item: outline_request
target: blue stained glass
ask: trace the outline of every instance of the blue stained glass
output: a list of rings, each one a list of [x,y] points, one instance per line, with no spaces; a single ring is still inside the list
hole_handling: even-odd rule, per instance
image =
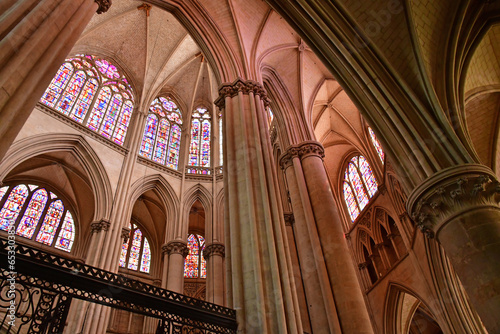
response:
[[[129,124],[133,109],[133,105],[130,101],[126,101],[123,106],[123,108],[120,117],[118,121],[117,127],[113,136],[113,139],[117,144],[122,145],[124,141],[127,129]]]
[[[100,92],[91,114],[88,121],[87,125],[91,130],[97,131],[102,120],[104,113],[107,108],[111,96],[111,92],[108,87],[104,87]]]
[[[374,176],[372,171],[368,163],[364,157],[363,156],[359,156],[359,169],[361,173],[361,175],[366,186],[367,187],[370,198],[374,195],[377,190],[377,183]]]
[[[199,164],[203,167],[209,167],[210,165],[210,121],[206,120],[205,119],[202,123],[202,128],[201,149],[201,164]]]
[[[142,272],[149,273],[150,268],[150,264],[151,254],[149,243],[147,239],[145,237],[144,241],[144,245],[142,254],[141,261],[140,271]]]
[[[55,244],[55,248],[70,252],[74,241],[75,231],[74,221],[70,211],[67,211],[59,234],[57,240]]]
[[[19,185],[12,189],[9,195],[0,212],[0,229],[7,231],[10,224],[14,224],[25,202],[28,195],[28,188],[24,185]]]
[[[344,196],[350,216],[352,221],[354,221],[360,213],[353,193],[349,183],[348,183],[344,181],[343,188],[344,192]]]
[[[139,153],[142,156],[151,160],[155,140],[157,124],[158,122],[157,118],[154,114],[150,114],[147,119],[144,134]]]
[[[90,78],[86,83],[79,97],[75,107],[70,116],[71,118],[80,123],[82,123],[85,116],[91,104],[97,88],[98,84],[97,80]]]
[[[122,96],[118,94],[114,94],[113,96],[102,125],[100,133],[107,138],[111,138],[114,128],[122,106]]]
[[[167,166],[172,168],[177,169],[179,156],[180,144],[181,132],[181,128],[176,124],[175,123],[172,127],[171,134],[169,142],[169,151],[167,161]]]
[[[59,99],[60,95],[64,89],[70,78],[73,73],[73,66],[67,62],[62,65],[44,93],[41,99],[41,102],[50,107],[54,107],[55,103]]]
[[[199,166],[199,156],[200,134],[200,120],[198,119],[193,119],[192,121],[191,132],[191,143],[190,148],[189,165],[194,166]]]
[[[376,137],[374,132],[369,126],[368,129],[369,133],[372,143],[374,146],[380,159],[381,159],[382,163],[384,163],[384,159],[385,155],[381,145],[377,138]]]
[[[16,233],[21,236],[26,238],[31,239],[39,222],[39,220],[42,214],[48,199],[48,195],[45,189],[39,189],[32,195],[31,199],[17,228]]]
[[[86,78],[86,74],[82,71],[78,71],[71,79],[68,85],[63,93],[60,101],[56,105],[55,109],[63,113],[67,116],[73,107],[77,97],[81,90],[85,82]]]
[[[157,133],[156,143],[154,152],[153,157],[153,161],[157,162],[161,164],[165,164],[165,160],[167,149],[167,143],[170,127],[170,123],[164,118],[160,119],[160,124]]]
[[[40,229],[36,238],[36,241],[49,245],[52,245],[53,240],[60,222],[62,216],[64,211],[64,207],[61,200],[56,200],[50,204],[49,208],[45,216],[44,221]]]

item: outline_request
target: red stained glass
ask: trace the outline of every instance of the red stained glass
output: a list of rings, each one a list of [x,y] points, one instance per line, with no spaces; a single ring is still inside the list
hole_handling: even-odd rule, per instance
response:
[[[84,118],[87,113],[92,102],[98,86],[98,81],[92,78],[86,82],[84,87],[76,103],[75,107],[70,116],[71,118],[80,123],[82,123]]]
[[[164,118],[161,118],[157,134],[156,143],[154,152],[153,157],[153,161],[165,165],[165,160],[167,149],[167,145],[169,132],[170,128],[170,124],[168,120]]]
[[[14,224],[25,202],[28,195],[28,188],[24,185],[19,185],[14,187],[10,193],[0,212],[0,229],[7,231],[10,224]]]
[[[150,263],[151,255],[149,243],[147,239],[144,239],[144,245],[142,254],[141,261],[140,271],[142,272],[149,273],[150,267]]]
[[[167,166],[176,169],[178,165],[179,153],[180,148],[181,128],[176,124],[175,123],[172,127],[171,133],[169,141],[169,149],[167,161]]]
[[[61,200],[56,200],[50,204],[49,208],[45,216],[44,221],[36,238],[36,241],[49,245],[52,245],[53,240],[60,222],[62,216],[64,211],[64,207]]]
[[[130,101],[126,101],[124,104],[121,114],[119,118],[117,126],[115,132],[113,136],[113,139],[117,144],[122,145],[124,141],[127,129],[129,124],[133,109],[133,105]]]
[[[191,132],[191,143],[190,148],[189,165],[194,166],[199,166],[199,148],[200,142],[199,144],[200,138],[200,120],[198,119],[193,119],[192,121]]]
[[[137,270],[139,265],[140,249],[141,249],[142,239],[142,233],[140,229],[136,229],[133,235],[132,240],[130,252],[128,262],[128,269]]]
[[[112,98],[102,125],[101,128],[100,133],[108,139],[112,136],[116,122],[121,110],[123,100],[122,96],[118,94],[114,94]]]
[[[63,91],[70,78],[73,73],[73,66],[68,61],[62,65],[44,93],[41,99],[41,102],[50,107],[53,107]]]
[[[154,145],[157,125],[158,121],[156,115],[150,114],[147,119],[142,142],[139,153],[142,156],[146,158],[151,159]]]
[[[203,167],[209,167],[210,165],[210,121],[206,120],[205,119],[202,123],[202,128],[201,149],[201,164],[199,164]]]
[[[74,221],[70,211],[67,211],[56,242],[55,244],[55,248],[60,249],[67,252],[70,252],[74,241],[75,231]]]
[[[187,241],[187,246],[189,250],[189,253],[185,260],[184,271],[184,277],[189,278],[206,278],[206,262],[203,256],[203,252],[205,244],[205,240],[202,236],[198,235],[190,234]]]
[[[77,97],[82,89],[86,79],[86,74],[82,71],[78,71],[71,79],[69,83],[61,97],[60,101],[56,105],[55,109],[61,112],[67,116],[72,109]]]
[[[361,173],[361,177],[362,177],[368,191],[370,198],[374,195],[377,190],[378,186],[373,173],[368,163],[364,157],[363,156],[359,156],[359,170]]]
[[[48,197],[47,192],[43,189],[39,189],[32,195],[31,199],[17,228],[16,233],[21,236],[26,238],[31,239],[39,222],[41,216],[45,207]]]
[[[108,87],[104,87],[100,92],[89,119],[87,125],[89,128],[95,131],[99,128],[99,124],[100,124],[111,97],[111,92]]]
[[[355,199],[351,188],[349,184],[350,183],[344,182],[344,196],[350,216],[352,221],[356,219],[359,214],[359,210]]]
[[[126,267],[127,257],[129,242],[130,238],[128,238],[127,241],[122,244],[121,252],[120,255],[119,266],[124,268]]]

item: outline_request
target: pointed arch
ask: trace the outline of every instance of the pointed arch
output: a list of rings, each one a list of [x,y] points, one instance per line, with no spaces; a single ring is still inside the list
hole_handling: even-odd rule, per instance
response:
[[[187,190],[184,194],[184,203],[182,207],[182,221],[185,222],[183,225],[186,230],[182,234],[184,239],[188,234],[188,227],[189,213],[191,208],[196,201],[199,201],[202,205],[205,211],[205,227],[206,231],[209,231],[212,225],[212,195],[205,187],[198,183]],[[207,240],[207,242],[211,242],[211,240]]]
[[[45,134],[28,137],[20,140],[14,143],[10,148],[0,166],[0,180],[4,180],[8,173],[21,163],[29,159],[42,154],[60,151],[72,153],[88,175],[89,182],[94,195],[94,204],[95,210],[93,220],[107,219],[109,217],[112,205],[113,193],[110,181],[106,170],[99,157],[83,136],[72,134]]]
[[[172,187],[164,177],[160,174],[152,174],[139,178],[131,185],[128,202],[126,206],[127,213],[126,217],[131,217],[134,204],[142,194],[150,190],[155,190],[161,200],[165,210],[167,229],[167,240],[173,240],[174,231],[178,230],[178,226],[179,209],[180,203],[177,195]]]

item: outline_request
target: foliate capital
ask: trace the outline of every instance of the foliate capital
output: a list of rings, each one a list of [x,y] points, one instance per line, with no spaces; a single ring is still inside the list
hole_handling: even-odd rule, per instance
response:
[[[110,223],[109,221],[105,219],[101,219],[100,221],[95,221],[91,223],[91,233],[98,233],[104,230],[104,231],[108,231],[109,229]]]
[[[203,255],[206,260],[207,260],[213,255],[218,255],[222,257],[226,256],[225,255],[225,247],[223,244],[217,243],[214,243],[207,245],[203,251]]]
[[[126,227],[123,227],[121,232],[121,236],[123,240],[124,244],[125,243],[128,241],[130,233],[130,229]]]
[[[94,2],[98,4],[98,8],[96,12],[98,14],[106,13],[112,4],[112,0],[94,0]]]
[[[325,155],[323,146],[319,142],[313,141],[305,141],[305,142],[295,145],[290,146],[286,151],[280,158],[280,165],[283,170],[285,170],[293,164],[293,159],[297,157],[301,159],[301,160],[307,157],[311,156],[315,156],[323,159]]]
[[[268,107],[270,102],[267,96],[267,93],[263,86],[258,82],[250,80],[245,81],[241,78],[237,78],[233,83],[226,83],[221,85],[219,89],[219,97],[213,103],[222,111],[225,107],[225,101],[226,97],[234,97],[240,93],[247,95],[251,94],[260,96],[263,101],[265,106]]]
[[[439,172],[425,181],[415,189],[408,199],[408,213],[418,227],[428,238],[432,238],[439,233],[440,229],[454,218],[465,212],[482,207],[494,207],[499,208],[500,194],[500,184],[496,179],[495,175],[486,167],[482,165],[471,165],[463,165],[446,169]]]
[[[184,257],[185,257],[189,254],[189,250],[186,243],[182,241],[176,240],[174,241],[170,241],[161,249],[170,255],[173,254],[180,254]]]

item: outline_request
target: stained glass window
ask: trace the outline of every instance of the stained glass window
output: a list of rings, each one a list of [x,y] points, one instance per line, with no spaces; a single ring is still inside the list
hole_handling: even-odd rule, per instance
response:
[[[16,186],[8,186],[0,188],[0,229],[7,231],[9,228],[9,224],[15,228],[15,233],[20,236],[29,239],[33,239],[38,242],[60,249],[64,251],[70,252],[75,238],[75,227],[74,220],[70,211],[66,209],[61,199],[53,192],[49,192],[45,189],[33,184],[26,185],[21,184]]]
[[[129,224],[130,233],[128,238],[122,245],[120,256],[119,265],[121,267],[136,271],[138,270],[142,272],[149,273],[151,261],[151,252],[149,243],[147,239],[143,234],[140,228],[135,224]]]
[[[190,234],[187,241],[187,246],[189,250],[189,253],[185,260],[184,271],[184,277],[189,278],[206,278],[206,261],[203,256],[203,252],[205,245],[205,239],[200,235]]]
[[[189,158],[188,165],[193,166],[210,167],[210,150],[211,118],[207,109],[199,108],[193,112],[191,123],[191,140],[189,152]]]
[[[374,146],[378,155],[382,162],[382,164],[384,163],[384,159],[385,155],[381,145],[376,137],[374,132],[373,131],[369,126],[368,129],[368,130],[372,143]]]
[[[266,108],[267,114],[268,123],[269,127],[271,126],[272,122],[274,119],[274,115],[270,107],[268,107]]]
[[[173,101],[164,97],[158,97],[152,103],[149,109],[149,113],[146,122],[142,142],[139,151],[139,155],[171,168],[177,169],[179,156],[181,133],[182,117],[179,109]]]
[[[77,122],[84,125],[120,145],[124,143],[134,104],[132,89],[124,75],[121,74],[117,67],[106,60],[90,55],[78,55],[67,60],[60,68],[41,98],[40,102],[66,115]]]
[[[351,220],[354,222],[361,212],[365,207],[376,192],[378,186],[376,180],[367,160],[362,156],[355,156],[349,162],[345,172],[343,186],[344,197]]]

